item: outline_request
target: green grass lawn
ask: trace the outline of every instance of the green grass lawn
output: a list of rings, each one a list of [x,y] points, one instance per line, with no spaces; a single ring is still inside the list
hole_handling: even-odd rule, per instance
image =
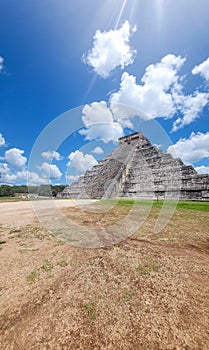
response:
[[[2,200],[2,202],[6,201],[13,202],[24,201],[28,201],[32,200],[33,201],[48,200],[52,200],[56,199],[56,200],[59,198],[50,197],[46,197],[30,198],[32,199],[27,198],[13,197],[7,196],[3,196],[1,197],[0,198],[0,203]]]
[[[200,210],[209,211],[209,202],[204,202],[188,201],[179,201],[177,205],[177,208],[180,209],[185,209]]]
[[[27,201],[30,199],[24,198],[26,199],[22,198],[14,197],[7,196],[3,196],[1,197],[0,198],[0,202],[3,201],[17,202],[18,201]]]
[[[139,205],[144,206],[148,205],[153,207],[154,208],[161,208],[164,204],[169,207],[174,205],[175,201],[167,200],[168,201],[158,200],[144,200],[124,199],[120,199],[118,200],[115,199],[111,200],[104,200],[104,202],[114,203],[120,206],[124,206],[136,204]],[[177,209],[183,209],[198,210],[209,211],[209,202],[189,201],[177,201]]]
[[[174,205],[174,201],[169,200],[165,201],[161,200],[138,200],[123,198],[125,199],[104,199],[98,200],[98,204],[101,205],[102,203],[123,206],[129,206],[134,204],[137,205],[146,206],[148,205],[153,207],[154,208],[161,208],[164,204],[168,207]],[[185,209],[205,211],[209,211],[209,202],[189,201],[178,201],[177,204],[177,209]],[[1,198],[0,196],[0,202],[3,201],[11,201],[15,202],[20,201],[28,201],[31,199],[6,196],[2,196]],[[44,200],[48,199],[55,200],[59,200],[63,198],[50,198],[42,197],[44,198],[38,197],[40,198],[35,198],[31,200]],[[67,198],[66,198],[66,200],[72,200]]]

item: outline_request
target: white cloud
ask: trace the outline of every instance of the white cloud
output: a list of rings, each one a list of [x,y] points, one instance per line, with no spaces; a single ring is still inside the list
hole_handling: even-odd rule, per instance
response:
[[[161,117],[166,118],[172,118],[177,112],[179,115],[178,119],[173,124],[173,132],[189,124],[199,117],[204,107],[208,104],[209,98],[209,93],[201,92],[197,90],[192,94],[188,95],[184,95],[183,91],[182,78],[179,74],[179,70],[183,65],[186,59],[182,57],[170,54],[162,58],[163,59],[158,63],[149,65],[146,69],[144,75],[141,80],[141,84],[137,84],[136,77],[125,72],[122,76],[119,91],[112,94],[110,98],[111,108],[114,114],[115,119],[123,125],[127,125],[127,122],[130,122],[130,118],[136,115],[138,109],[138,115],[145,119]],[[123,107],[125,106],[130,106],[135,109],[131,111],[130,107]]]
[[[7,174],[3,174],[2,179],[1,177],[1,181],[3,181],[5,183],[11,183],[9,184],[14,183],[17,181],[17,177],[16,174],[13,174],[9,173]]]
[[[149,65],[146,69],[145,72],[144,76],[142,77],[142,81],[145,85],[149,85],[153,84],[159,86],[160,89],[164,90],[168,90],[173,83],[177,82],[178,78],[177,74],[179,70],[182,66],[185,63],[186,59],[181,57],[182,56],[176,56],[172,54],[167,54],[169,55],[164,56],[159,63]]]
[[[1,133],[0,134],[0,146],[4,146],[5,144],[5,139]]]
[[[79,175],[68,175],[66,176],[67,180],[69,180],[71,182],[77,181],[79,177]]]
[[[122,126],[118,123],[114,121],[113,115],[111,111],[107,106],[106,102],[103,101],[99,102],[95,102],[89,105],[85,105],[82,112],[83,114],[82,119],[87,129],[81,129],[80,134],[85,136],[87,140],[101,139],[105,142],[113,141],[117,141],[119,137],[123,136],[123,130]]]
[[[52,179],[50,180],[57,179],[61,178],[62,174],[60,170],[56,165],[50,164],[46,162],[43,162],[41,166],[37,167],[41,170],[42,170],[42,177],[46,179]]]
[[[61,155],[58,152],[54,151],[49,151],[51,150],[43,152],[42,151],[41,156],[44,158],[51,161],[54,159],[58,161],[62,159]]]
[[[15,175],[16,177],[16,181],[26,180],[32,176],[32,174],[34,174],[33,172],[29,172],[26,170],[20,170],[22,171],[18,171],[15,173],[11,175]]]
[[[130,106],[145,113],[144,118],[171,117],[174,115],[176,109],[172,94],[172,90],[177,91],[181,90],[180,79],[177,73],[184,63],[186,58],[169,54],[163,58],[159,63],[149,65],[146,69],[144,75],[141,80],[142,84],[136,84],[136,77],[125,72],[121,78],[120,90],[112,95],[110,99],[112,109],[116,113],[119,120],[131,116],[128,109],[127,114],[119,110],[117,104],[122,104]],[[134,110],[134,115],[137,113]]]
[[[136,31],[136,27],[131,27],[128,21],[125,21],[123,25],[119,29],[101,32],[100,30],[97,30],[94,36],[93,41],[93,46],[86,56],[83,56],[83,61],[92,67],[97,74],[106,79],[109,75],[115,68],[120,66],[122,69],[126,66],[133,63],[136,54],[136,50],[132,49],[130,45],[130,38],[132,34]]]
[[[8,183],[25,182],[28,180],[28,184],[31,185],[47,184],[47,180],[39,176],[37,173],[33,172],[29,172],[26,170],[22,170],[12,173],[10,169],[6,163],[0,163],[1,181],[5,182],[3,183]]]
[[[103,154],[104,152],[102,148],[98,146],[96,147],[92,150],[92,153],[99,154]]]
[[[49,183],[48,179],[42,177],[38,174],[34,172],[28,172],[27,177],[28,181],[28,185],[32,186],[44,184],[49,184]]]
[[[76,151],[71,153],[68,157],[70,161],[67,163],[68,167],[73,168],[75,169],[78,174],[84,174],[86,170],[88,170],[92,168],[93,166],[97,164],[97,162],[95,158],[91,155],[89,154],[85,154],[82,152],[78,150]]]
[[[20,175],[21,173],[25,173],[25,171],[19,171],[12,173],[10,168],[9,167],[7,163],[0,163],[0,169],[1,177],[1,181],[4,181],[6,183],[11,183],[17,181],[20,177],[21,179]],[[24,176],[24,179],[28,178]]]
[[[209,166],[205,166],[201,165],[203,166],[199,166],[195,168],[196,170],[199,174],[205,174],[209,173]]]
[[[93,103],[89,105],[85,105],[82,111],[82,119],[86,127],[88,127],[95,124],[102,123],[112,123],[113,121],[113,116],[110,110],[109,110],[105,101],[100,101],[102,102],[93,102]]]
[[[50,170],[48,166],[44,166],[42,170],[43,170],[43,173],[41,175],[35,172],[25,172],[25,174],[20,172],[17,175],[17,179],[20,180],[20,178],[23,179],[27,179],[28,183],[28,185],[32,186],[35,185],[48,185],[50,184],[50,180],[55,180],[60,178],[62,174],[55,164],[55,168],[51,168],[51,164],[50,166]]]
[[[10,170],[8,164],[6,163],[0,163],[0,172],[1,176],[3,174],[9,174]]]
[[[181,103],[181,107],[180,109],[183,116],[182,118],[178,118],[173,124],[173,126],[172,131],[176,131],[181,128],[182,128],[186,125],[188,125],[198,118],[203,109],[207,104],[209,100],[209,93],[207,93],[196,91],[193,95],[183,96],[182,94],[181,98],[182,102]]]
[[[209,81],[209,57],[199,65],[194,67],[192,71],[192,74],[200,74],[205,80]]]
[[[34,172],[28,171],[24,169],[25,161],[26,157],[25,159],[20,158],[22,157],[20,152],[16,152],[12,151],[14,152],[10,152],[5,155],[5,158],[7,161],[10,160],[11,167],[13,168],[13,172],[7,163],[0,163],[0,167],[1,179],[4,183],[13,183],[13,184],[18,182],[27,183],[30,185],[35,185],[46,184],[50,181],[48,181],[48,176],[46,176],[48,173],[48,167],[46,166],[41,167],[41,170],[43,170],[43,176],[40,176],[38,173]],[[18,159],[15,163],[13,158],[16,154]],[[54,177],[53,171],[55,172],[56,168],[55,170],[52,165],[52,174]]]
[[[4,59],[1,55],[0,57],[0,72],[3,68],[3,65]]]
[[[191,163],[196,162],[204,158],[205,158],[209,157],[209,132],[205,133],[195,133],[193,132],[188,139],[184,138],[179,140],[176,144],[173,145],[168,147],[168,153],[171,153],[174,157],[178,156],[179,157],[186,163]]]
[[[120,124],[114,122],[110,124],[106,124],[94,125],[87,129],[82,129],[80,132],[80,134],[85,136],[86,140],[91,140],[100,139],[104,141],[106,143],[112,141],[116,142],[118,139],[119,138],[123,136],[123,130]]]
[[[24,151],[16,148],[12,148],[12,149],[6,151],[5,154],[5,159],[8,163],[11,166],[15,168],[20,169],[24,168],[27,161],[27,158],[21,155],[25,152]]]

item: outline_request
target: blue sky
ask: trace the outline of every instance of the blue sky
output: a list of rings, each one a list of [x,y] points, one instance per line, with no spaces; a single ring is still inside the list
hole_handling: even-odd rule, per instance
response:
[[[30,184],[57,183],[69,183],[117,146],[117,138],[127,133],[141,128],[154,143],[175,155],[180,156],[187,164],[192,163],[198,171],[204,173],[209,172],[209,130],[208,125],[209,103],[209,2],[202,0],[150,0],[146,1],[134,0],[78,0],[74,1],[68,0],[0,0],[0,161],[1,183],[16,184],[26,183],[28,176]],[[34,148],[38,141],[40,146]],[[55,127],[50,129],[49,124]]]

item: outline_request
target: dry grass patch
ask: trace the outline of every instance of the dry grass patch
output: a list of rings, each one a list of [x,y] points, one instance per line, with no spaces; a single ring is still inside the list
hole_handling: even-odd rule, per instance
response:
[[[68,209],[66,208],[62,210],[66,217],[72,220],[74,223],[91,228],[96,226],[97,228],[110,226],[115,224],[119,221],[124,219],[128,214],[131,209],[129,205],[127,206],[115,205],[113,208],[111,201],[110,204],[106,203],[102,204],[96,204],[93,206],[85,208],[77,208],[73,207]]]
[[[177,209],[165,228],[159,233],[154,233],[154,229],[160,214],[161,207],[152,207],[150,211],[144,210],[143,205],[138,205],[134,211],[139,218],[148,215],[143,225],[136,232],[133,237],[143,238],[167,244],[177,244],[186,246],[195,245],[203,248],[204,249],[209,249],[209,235],[208,231],[209,223],[209,212],[189,209]],[[75,223],[82,226],[92,228],[99,228],[112,226],[123,220],[130,212],[132,208],[132,204],[124,205],[119,203],[112,207],[112,203],[95,204],[94,206],[86,208],[67,208],[63,209],[63,213]]]
[[[50,237],[49,233],[46,231],[44,231],[42,226],[40,225],[32,225],[28,224],[28,225],[12,229],[9,232],[10,238],[19,239],[30,239],[32,238],[40,240],[49,239]]]
[[[155,242],[160,242],[166,244],[177,244],[181,246],[194,246],[205,249],[209,249],[209,233],[208,229],[209,225],[209,213],[205,211],[199,211],[179,209],[176,210],[173,216],[165,228],[159,233],[154,233],[153,229],[155,226],[159,213],[159,209],[154,208],[151,212],[148,219],[144,224],[141,229],[137,232],[135,236],[140,237],[145,237]]]
[[[160,208],[153,208],[143,226],[132,236],[120,243],[109,247],[94,249],[77,248],[54,238],[36,223],[22,227],[2,229],[1,239],[6,241],[1,251],[0,300],[0,348],[6,350],[16,349],[83,350],[99,349],[104,350],[148,350],[186,349],[191,350],[209,350],[209,335],[208,331],[209,315],[208,283],[209,277],[209,253],[207,245],[209,221],[208,212],[178,209],[166,228],[160,234],[153,234]],[[72,219],[92,225],[95,219],[97,225],[109,225],[110,218],[115,222],[130,212],[130,205],[119,205],[104,213],[91,212],[72,208],[64,210]],[[25,247],[24,255],[19,251]]]

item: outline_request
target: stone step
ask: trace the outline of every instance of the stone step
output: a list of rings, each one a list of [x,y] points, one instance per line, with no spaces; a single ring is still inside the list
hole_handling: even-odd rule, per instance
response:
[[[143,134],[139,132],[119,139],[119,147],[115,149],[96,165],[89,170],[74,183],[70,186],[67,186],[59,196],[75,198],[111,198],[116,197],[145,198],[154,198],[157,192],[160,197],[165,196],[165,191],[172,198],[177,198],[179,193],[181,199],[190,199],[209,200],[209,174],[199,175],[191,165],[185,165],[180,158],[173,158],[170,153],[165,154],[155,146],[153,146]]]

